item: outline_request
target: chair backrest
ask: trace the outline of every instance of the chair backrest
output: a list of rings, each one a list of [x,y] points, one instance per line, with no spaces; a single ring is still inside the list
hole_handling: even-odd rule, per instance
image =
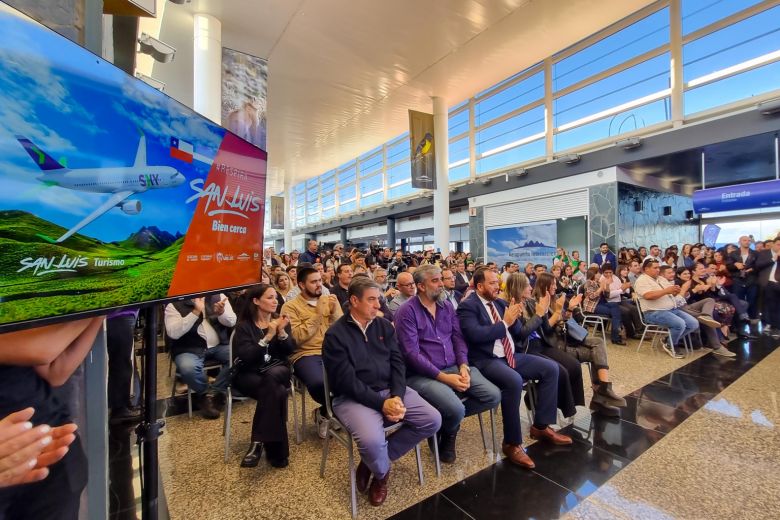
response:
[[[330,389],[329,381],[327,371],[323,362],[323,377],[324,391],[325,405],[327,413],[329,417],[335,417],[332,407],[332,395]]]
[[[634,302],[637,309],[640,320],[643,326],[647,327],[647,324],[644,317],[644,313],[642,308],[638,294],[635,292],[633,293],[632,294],[632,298]]]

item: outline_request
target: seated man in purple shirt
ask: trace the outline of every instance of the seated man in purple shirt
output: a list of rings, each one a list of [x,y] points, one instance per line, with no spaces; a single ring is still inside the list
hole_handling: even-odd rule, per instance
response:
[[[442,414],[442,424],[438,434],[440,461],[452,464],[456,458],[455,443],[460,424],[464,417],[495,408],[501,400],[500,390],[483,376],[477,368],[468,366],[467,347],[462,334],[457,316],[451,303],[443,298],[442,270],[434,265],[425,265],[418,268],[413,275],[418,293],[399,307],[394,319],[398,339],[407,367],[407,383]]]

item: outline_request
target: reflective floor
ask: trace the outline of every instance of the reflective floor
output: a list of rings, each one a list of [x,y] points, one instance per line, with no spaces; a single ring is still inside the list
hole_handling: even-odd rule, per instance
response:
[[[616,390],[629,402],[620,419],[602,419],[581,408],[573,424],[562,423],[563,431],[575,439],[573,447],[554,447],[528,440],[528,452],[538,466],[531,472],[497,460],[492,452],[484,452],[477,418],[467,418],[458,439],[458,462],[443,466],[441,477],[437,478],[428,448],[423,449],[424,485],[418,484],[413,454],[403,457],[394,465],[388,500],[381,508],[371,507],[363,496],[358,498],[360,518],[434,519],[551,518],[680,518],[687,519],[776,518],[780,507],[780,474],[776,469],[780,451],[780,435],[774,425],[780,420],[777,397],[780,381],[780,353],[775,352],[777,342],[765,337],[751,342],[733,341],[729,348],[739,356],[731,361],[700,350],[686,360],[675,360],[646,348],[637,354],[634,341],[627,347],[609,346],[610,366]],[[290,467],[281,471],[263,462],[254,470],[238,467],[246,447],[254,403],[240,403],[235,406],[228,463],[223,462],[223,422],[186,416],[186,398],[160,399],[157,413],[167,417],[166,433],[160,438],[161,518],[338,518],[350,518],[346,452],[338,444],[331,448],[324,480],[318,474],[322,445],[311,422],[312,401],[307,400],[307,430],[303,444],[291,444]],[[137,449],[131,427],[112,428],[110,465],[112,518],[140,518]],[[171,381],[167,376],[167,358],[161,355],[160,396],[171,396]],[[498,416],[496,433],[500,444],[502,427]],[[292,442],[292,420],[288,424]]]

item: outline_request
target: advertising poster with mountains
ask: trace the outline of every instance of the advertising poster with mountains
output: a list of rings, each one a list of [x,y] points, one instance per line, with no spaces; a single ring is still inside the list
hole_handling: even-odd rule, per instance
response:
[[[0,248],[0,327],[10,324],[124,306],[259,282],[265,197],[266,153],[0,2],[0,112]]]
[[[557,235],[557,224],[555,220],[549,221],[515,225],[506,227],[491,228],[486,230],[486,254],[487,260],[502,265],[508,262],[514,262],[520,264],[521,269],[528,263],[550,265],[556,253]]]

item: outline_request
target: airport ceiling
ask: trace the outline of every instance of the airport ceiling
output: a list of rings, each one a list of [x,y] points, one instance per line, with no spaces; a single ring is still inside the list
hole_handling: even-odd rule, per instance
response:
[[[646,0],[216,0],[195,0],[183,7],[168,3],[162,25],[169,24],[167,14],[175,9],[212,14],[222,21],[222,45],[269,59],[268,144],[271,193],[281,189],[284,176],[297,181],[319,175],[405,132],[408,128],[408,109],[432,112],[431,96],[444,97],[450,107],[652,3]],[[183,17],[172,15],[170,24]]]

